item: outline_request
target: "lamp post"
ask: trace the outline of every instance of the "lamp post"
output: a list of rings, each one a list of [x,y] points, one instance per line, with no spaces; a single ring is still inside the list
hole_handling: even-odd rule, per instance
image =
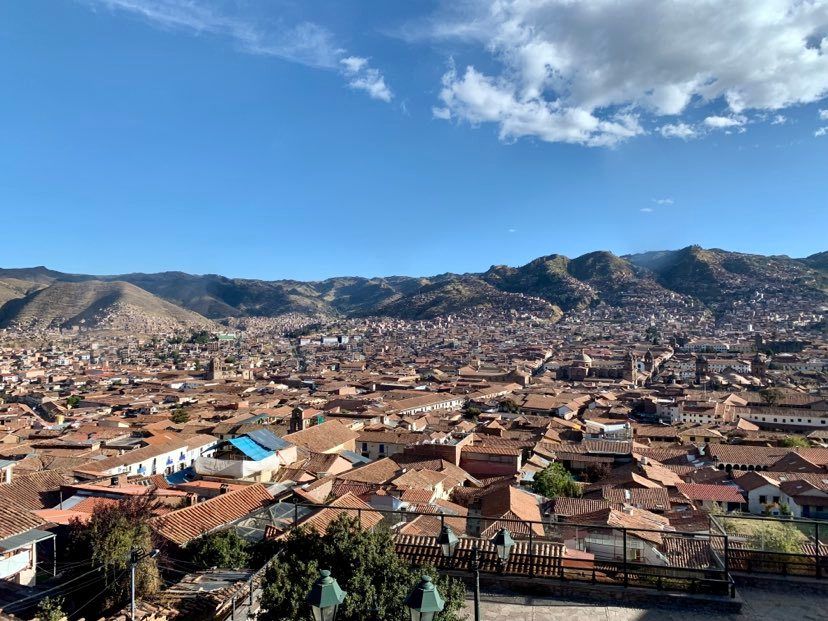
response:
[[[508,529],[502,527],[492,539],[501,567],[505,567],[515,543]],[[471,551],[470,568],[474,574],[475,581],[474,598],[474,621],[480,621],[480,554],[479,545],[476,540]],[[448,559],[453,557],[459,540],[448,525],[444,525],[437,539],[442,555]]]
[[[332,578],[330,570],[322,570],[319,577],[312,587],[307,598],[307,602],[310,606],[312,615],[314,621],[335,621],[339,606],[342,604],[347,594],[339,586],[336,579]]]
[[[405,604],[409,611],[410,615],[411,621],[433,621],[436,614],[444,609],[445,602],[434,584],[430,576],[424,575],[416,587],[412,591],[407,598]]]
[[[147,558],[155,558],[159,553],[159,549],[154,549],[148,552],[142,552],[137,549],[132,549],[130,553],[130,615],[131,621],[135,621],[136,603],[136,567],[139,562]]]
[[[505,568],[511,553],[511,551],[515,544],[510,532],[505,527],[500,529],[493,539],[492,542],[496,549],[496,553],[502,568]]]

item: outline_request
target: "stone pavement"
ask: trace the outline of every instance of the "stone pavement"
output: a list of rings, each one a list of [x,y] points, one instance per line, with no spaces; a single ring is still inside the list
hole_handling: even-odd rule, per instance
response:
[[[644,609],[614,605],[608,606],[597,604],[522,597],[508,598],[503,597],[489,598],[485,596],[481,604],[481,621],[797,621],[828,621],[828,596],[788,589],[780,590],[742,588],[738,590],[745,603],[740,614],[718,614],[712,609],[650,608]],[[468,619],[473,621],[473,603],[469,599],[467,606]]]

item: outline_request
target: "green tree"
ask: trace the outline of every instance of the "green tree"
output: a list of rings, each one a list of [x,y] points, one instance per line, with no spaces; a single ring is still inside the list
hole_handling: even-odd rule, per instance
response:
[[[748,544],[750,548],[760,550],[785,553],[802,553],[802,544],[806,538],[794,525],[777,522],[769,521],[760,523],[748,538]]]
[[[575,480],[572,474],[561,464],[557,462],[553,462],[543,470],[535,475],[533,485],[533,491],[548,498],[562,497],[580,497],[582,493],[581,488]]]
[[[172,411],[170,418],[171,422],[175,424],[182,424],[188,422],[190,419],[189,413],[182,408],[177,408]]]
[[[78,395],[72,395],[67,398],[66,403],[67,409],[72,409],[76,407],[80,404],[82,400]]]
[[[249,566],[251,556],[250,552],[251,548],[250,543],[238,535],[235,529],[232,528],[214,533],[207,534],[194,540],[187,546],[187,550],[192,554],[192,562],[202,569],[207,569],[215,567],[226,569],[240,569]]]
[[[362,530],[354,518],[343,515],[332,523],[324,535],[300,529],[292,531],[285,541],[281,552],[267,571],[263,593],[263,609],[262,618],[268,621],[288,621],[309,618],[305,598],[321,569],[329,569],[348,595],[340,610],[338,621],[359,621],[375,618],[385,621],[404,621],[410,618],[404,607],[405,598],[424,572],[432,576],[447,604],[439,621],[460,621],[459,612],[465,597],[465,588],[461,582],[453,578],[439,575],[433,568],[413,568],[396,554],[392,536],[387,529],[372,531]]]
[[[784,396],[783,392],[778,388],[767,388],[760,391],[760,396],[764,403],[770,406],[775,406],[779,404],[782,400]]]
[[[91,593],[79,594],[75,600],[100,598],[102,607],[122,605],[128,594],[128,574],[131,550],[148,555],[155,546],[154,534],[147,520],[153,515],[151,501],[138,497],[110,504],[96,506],[88,522],[84,524],[77,520],[71,522],[67,554],[70,559],[89,559],[101,569],[101,581],[93,584]],[[156,559],[147,557],[138,564],[136,570],[136,593],[142,597],[154,594],[159,589],[160,577]]]
[[[197,332],[192,333],[190,340],[191,343],[198,344],[205,344],[213,340],[212,336],[207,330],[202,330]]]
[[[36,616],[39,621],[60,621],[66,618],[66,614],[63,610],[64,598],[59,596],[52,597],[48,595],[38,603]]]
[[[782,447],[799,448],[806,448],[810,446],[809,442],[806,438],[799,436],[788,436],[781,441],[780,444]]]
[[[512,413],[516,413],[520,412],[520,408],[513,400],[509,399],[504,399],[500,404],[502,410],[506,412]]]

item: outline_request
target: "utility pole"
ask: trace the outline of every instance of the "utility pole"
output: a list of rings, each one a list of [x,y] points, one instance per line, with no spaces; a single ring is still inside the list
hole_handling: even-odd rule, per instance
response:
[[[480,571],[479,548],[476,542],[472,550],[471,559],[471,567],[474,573],[475,582],[474,597],[474,617],[475,621],[480,621]]]
[[[130,552],[130,599],[131,621],[135,621],[136,580],[136,567],[139,562],[147,558],[153,558],[158,555],[159,551],[158,549],[154,549],[149,552],[142,552],[133,548]]]

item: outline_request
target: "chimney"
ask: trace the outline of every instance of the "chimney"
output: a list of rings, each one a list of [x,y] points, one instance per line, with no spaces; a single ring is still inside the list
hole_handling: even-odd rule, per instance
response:
[[[112,476],[110,480],[110,485],[113,487],[117,487],[119,484],[119,476],[115,475],[117,476]]]
[[[219,489],[219,494],[226,494],[229,490],[229,485],[225,483],[222,483]]]

